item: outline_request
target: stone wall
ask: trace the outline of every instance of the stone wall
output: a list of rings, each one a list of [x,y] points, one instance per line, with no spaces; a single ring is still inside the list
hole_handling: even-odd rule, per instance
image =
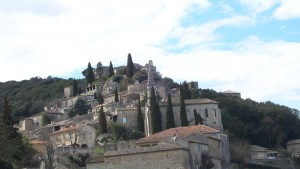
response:
[[[105,156],[105,162],[93,163],[91,163],[87,165],[87,169],[191,169],[188,157],[188,150],[178,149],[176,150],[162,151],[147,153],[128,154],[124,155],[109,156]]]

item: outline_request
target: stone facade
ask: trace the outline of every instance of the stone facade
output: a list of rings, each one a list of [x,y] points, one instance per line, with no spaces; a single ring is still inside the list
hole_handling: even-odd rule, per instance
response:
[[[194,119],[194,110],[196,110],[198,114],[200,114],[203,120],[203,124],[216,129],[223,131],[223,127],[221,119],[221,113],[219,108],[218,107],[218,103],[212,100],[208,99],[190,99],[192,100],[187,100],[185,101],[187,114],[187,118],[190,126],[195,124]],[[178,102],[173,102],[173,110],[175,122],[176,127],[181,126],[180,113],[180,103]],[[160,107],[160,110],[162,114],[162,122],[166,122],[166,115],[167,105],[163,103]],[[166,124],[164,123],[162,125],[164,130]]]
[[[296,157],[300,157],[300,139],[296,139],[298,140],[292,140],[287,143],[287,151],[292,155],[290,156]]]
[[[128,131],[132,132],[133,130],[137,130],[137,108],[117,108],[116,110],[117,114],[117,118],[116,123],[125,126]]]
[[[87,169],[128,169],[175,169],[173,168],[180,169],[191,169],[190,165],[189,154],[188,150],[179,146],[175,146],[163,144],[158,146],[150,147],[138,148],[129,150],[115,151],[110,152],[105,154],[103,159],[98,162],[91,163],[87,162]]]

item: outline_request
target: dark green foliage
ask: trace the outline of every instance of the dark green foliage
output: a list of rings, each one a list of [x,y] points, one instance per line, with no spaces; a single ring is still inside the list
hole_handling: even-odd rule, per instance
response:
[[[152,134],[162,131],[162,117],[159,106],[156,100],[155,91],[153,87],[151,88],[150,105],[151,105],[150,109],[151,115],[150,114],[151,118],[151,129]]]
[[[3,107],[1,106],[3,111],[1,112],[0,117],[0,151],[0,167],[5,168],[5,167],[10,168],[11,164],[15,165],[18,168],[22,168],[26,165],[29,166],[29,165],[33,166],[33,163],[29,163],[34,161],[32,158],[34,153],[35,153],[31,146],[26,141],[22,139],[22,135],[18,133],[17,128],[14,127],[14,121],[12,120],[11,111],[12,113],[11,107],[7,98],[6,96],[3,100]]]
[[[99,114],[99,125],[100,131],[102,134],[107,133],[107,125],[106,118],[105,114],[103,110],[103,106],[101,104],[101,108]]]
[[[133,139],[141,138],[145,137],[145,136],[144,132],[138,131],[134,131],[133,133],[133,137],[132,135]]]
[[[132,60],[131,54],[129,52],[127,62],[126,75],[127,77],[132,78],[134,74],[134,70],[135,70],[134,64]]]
[[[138,102],[137,111],[137,124],[138,122],[137,127],[138,131],[143,132],[144,132],[144,122],[143,115],[141,111],[141,103],[139,98]]]
[[[174,88],[178,88],[181,86],[179,84],[173,81],[174,80],[168,77],[164,77],[162,80],[162,82],[168,86],[168,88],[172,89]]]
[[[91,66],[91,64],[89,61],[88,66],[86,70],[86,74],[85,75],[86,81],[88,84],[92,84],[95,80],[95,77],[94,70]]]
[[[188,85],[186,81],[184,81],[182,85],[183,92],[184,98],[184,100],[191,99],[191,92]]]
[[[103,104],[104,103],[104,99],[101,93],[102,92],[100,92],[97,97],[97,100],[99,104]]]
[[[114,70],[112,62],[110,61],[108,73],[108,77],[112,77],[114,74]]]
[[[13,120],[18,121],[23,118],[31,116],[31,115],[39,113],[43,111],[43,107],[51,102],[56,99],[63,98],[64,94],[64,87],[68,86],[72,84],[73,79],[69,79],[67,80],[59,78],[52,78],[44,79],[36,77],[29,80],[25,80],[17,82],[15,81],[11,81],[3,83],[0,83],[0,98],[3,98],[5,95],[10,100],[12,111]],[[84,80],[77,80],[78,86],[83,87],[85,83]],[[0,111],[3,109],[0,107]]]
[[[95,72],[96,74],[96,78],[100,80],[102,80],[103,74],[103,67],[101,62],[98,62],[96,68]]]
[[[199,124],[203,125],[203,120],[200,114],[197,113],[196,109],[194,109],[194,110],[193,114],[194,112],[195,125],[199,125]]]
[[[49,117],[46,113],[47,112],[43,112],[42,115],[42,126],[44,126],[51,123],[51,119]]]
[[[146,71],[145,70],[141,70],[141,71],[135,73],[133,77],[134,81],[138,80],[140,84],[142,81],[143,83],[143,81],[148,79],[148,76]]]
[[[183,87],[181,84],[180,89],[180,114],[181,124],[182,128],[184,126],[188,126],[187,114],[186,109],[186,108],[184,100],[184,96]]]
[[[89,153],[85,153],[85,154],[80,153],[79,152],[78,157],[74,157],[71,155],[70,154],[69,159],[80,167],[86,167],[86,161],[89,156]]]
[[[127,131],[125,127],[121,125],[116,124],[112,124],[112,129],[114,137],[114,141],[115,139],[116,141],[122,139],[126,139],[128,138],[127,133]]]
[[[116,86],[115,89],[115,102],[119,102],[118,90]]]
[[[78,89],[79,91],[78,86],[76,79],[75,78],[72,82],[73,92],[73,96],[77,96],[78,93],[79,95]]]
[[[76,115],[82,115],[87,114],[89,109],[90,109],[90,106],[88,105],[86,105],[86,101],[85,101],[82,99],[78,99],[75,103],[74,107],[72,109],[69,113],[69,117],[74,117]]]
[[[168,94],[167,108],[166,115],[166,127],[167,129],[172,128],[176,127],[175,126],[175,123],[173,111],[173,108],[170,94]]]
[[[120,82],[123,78],[123,76],[119,75],[115,75],[113,78],[113,82],[115,82],[120,83]]]
[[[209,89],[198,89],[200,94],[199,98],[207,98],[215,100],[219,103],[219,108],[221,109],[222,121],[224,129],[225,130],[230,132],[230,138],[243,138],[248,140],[249,144],[256,145],[269,148],[285,147],[286,143],[290,140],[296,139],[300,138],[300,132],[296,132],[300,130],[300,126],[299,111],[294,109],[293,109],[270,102],[263,102],[259,103],[254,101],[250,99],[242,99],[237,97],[227,96]]]

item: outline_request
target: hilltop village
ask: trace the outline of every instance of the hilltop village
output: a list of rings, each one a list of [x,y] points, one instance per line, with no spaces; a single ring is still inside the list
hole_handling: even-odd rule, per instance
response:
[[[121,69],[115,69],[111,71],[111,67],[102,69],[100,75],[115,74],[114,78],[107,78],[98,81],[94,79],[90,81],[88,77],[90,63],[86,70],[87,88],[79,94],[75,83],[64,88],[64,98],[54,101],[45,107],[43,112],[31,116],[22,120],[18,126],[19,132],[26,136],[34,146],[41,160],[41,168],[76,168],[85,167],[89,169],[113,169],[117,168],[128,169],[154,169],[158,168],[195,169],[229,169],[230,162],[229,141],[228,137],[223,131],[221,112],[216,101],[207,98],[195,99],[185,99],[183,86],[186,86],[186,90],[198,89],[198,82],[185,82],[179,86],[175,87],[161,81],[161,76],[151,60],[143,66],[132,63],[134,69],[131,75],[120,73]],[[144,79],[137,80],[132,83],[125,84],[119,79],[130,79],[135,72],[146,75]],[[241,97],[239,92],[227,91],[222,94],[232,97]],[[267,157],[278,154],[265,149]]]

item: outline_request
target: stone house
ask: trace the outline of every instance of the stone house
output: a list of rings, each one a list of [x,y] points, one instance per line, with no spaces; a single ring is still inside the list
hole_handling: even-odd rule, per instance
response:
[[[229,96],[241,98],[241,93],[229,90],[223,92],[221,93],[227,96]]]
[[[136,169],[155,169],[159,168],[164,169],[173,169],[171,168],[181,169],[208,168],[208,165],[213,166],[213,169],[221,169],[223,165],[222,149],[218,146],[222,145],[220,140],[212,136],[221,133],[217,130],[206,126],[200,125],[198,126],[193,126],[173,128],[163,131],[141,139],[136,142],[137,146],[129,149],[124,149],[108,151],[103,156],[90,158],[87,162],[87,169]]]
[[[229,156],[229,152],[228,139],[226,144],[226,141],[220,139],[223,134],[218,130],[209,127],[204,125],[199,125],[195,126],[180,127],[168,129],[141,139],[136,143],[141,146],[146,145],[154,145],[162,141],[166,141],[171,140],[175,141],[181,145],[188,148],[191,155],[191,163],[190,161],[191,168],[204,167],[205,163],[209,162],[207,160],[211,161],[215,165],[214,169],[227,168],[229,164],[230,160],[225,157]]]
[[[200,114],[203,120],[203,124],[221,131],[223,131],[223,127],[221,119],[221,113],[219,108],[218,107],[218,102],[208,99],[192,99],[188,100],[185,100],[186,109],[187,113],[187,118],[190,126],[195,124],[194,111],[195,109],[198,114]],[[178,127],[181,126],[180,113],[180,102],[174,101],[172,99],[174,117],[175,121],[175,125]],[[161,110],[163,124],[162,125],[164,130],[165,128],[166,116],[167,104],[163,102],[160,106],[160,112]]]
[[[295,139],[297,140],[292,140],[287,143],[287,150],[291,155],[293,157],[300,157],[300,139]]]
[[[135,107],[130,107],[128,108],[117,108],[116,111],[116,118],[115,122],[118,124],[122,125],[130,132],[137,130],[137,108]]]
[[[268,159],[268,157],[278,157],[278,155],[279,153],[275,151],[270,150],[266,148],[255,145],[250,145],[249,148],[250,159],[254,160],[263,159]]]
[[[75,144],[79,147],[86,148],[90,148],[95,147],[96,130],[94,125],[95,124],[90,121],[85,120],[75,125],[75,124],[66,125],[63,129],[53,132],[49,134],[50,136],[51,142],[56,146],[72,146],[70,145]]]

